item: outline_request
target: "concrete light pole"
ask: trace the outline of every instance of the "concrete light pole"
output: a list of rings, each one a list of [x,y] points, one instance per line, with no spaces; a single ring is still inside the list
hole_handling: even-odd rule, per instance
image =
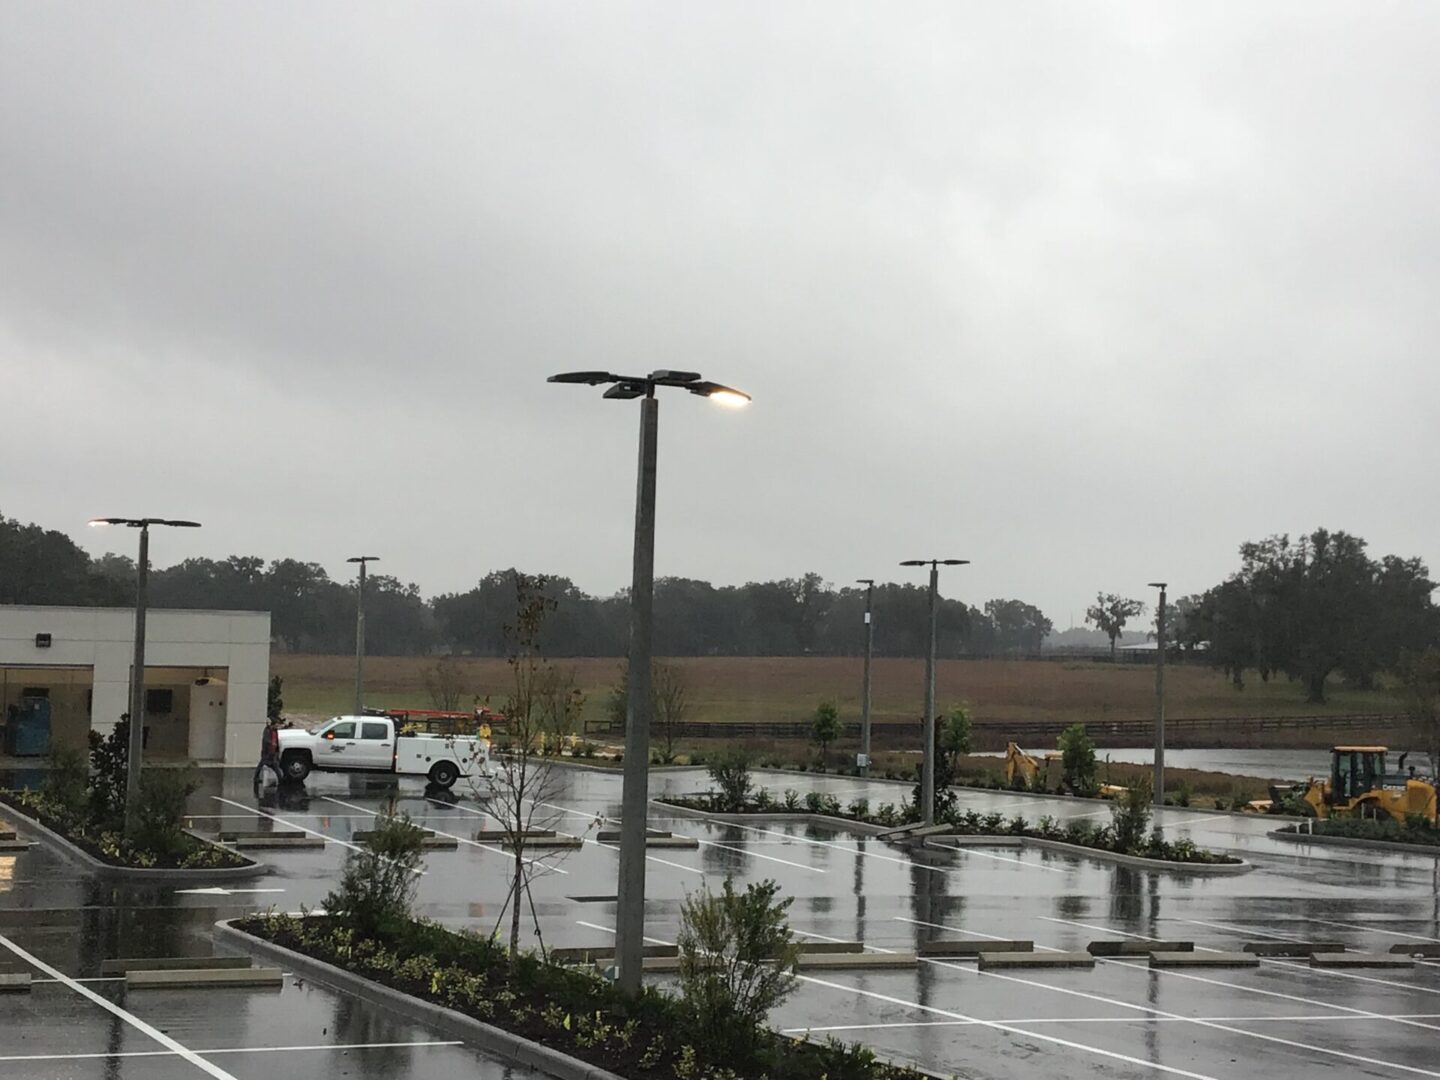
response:
[[[175,519],[110,517],[90,520],[91,526],[122,525],[140,530],[134,627],[134,648],[131,677],[129,738],[128,742],[125,808],[125,832],[133,835],[143,761],[144,742],[146,621],[148,600],[148,551],[149,529],[151,525],[190,528],[201,527],[197,522]]]
[[[354,716],[363,715],[363,670],[365,651],[365,625],[364,604],[365,586],[367,575],[367,562],[380,560],[377,556],[366,555],[347,558],[347,563],[359,563],[357,587],[356,643],[356,664],[354,706]]]
[[[1149,586],[1160,589],[1157,612],[1156,707],[1153,793],[1154,806],[1164,807],[1165,776],[1164,771],[1165,737],[1165,697],[1164,686],[1166,653],[1167,582],[1150,582]]]
[[[935,776],[935,692],[936,638],[938,598],[938,567],[942,565],[951,566],[968,564],[969,560],[952,559],[904,560],[901,566],[930,566],[928,605],[928,643],[925,674],[925,699],[922,734],[921,812],[923,825],[934,824]]]
[[[616,949],[616,983],[621,991],[632,996],[640,991],[643,962],[646,818],[648,806],[649,740],[651,693],[653,575],[658,416],[657,386],[674,386],[727,405],[740,406],[750,402],[749,395],[704,379],[697,373],[661,369],[641,378],[596,371],[569,372],[549,377],[548,382],[594,385],[610,384],[603,397],[622,400],[641,399],[641,413],[627,681],[627,706],[617,898]]]
[[[873,622],[872,605],[875,580],[871,579],[857,579],[857,583],[867,585],[864,617],[865,643],[863,674],[861,748],[857,764],[865,776],[869,775],[871,748],[872,664],[873,650]]]

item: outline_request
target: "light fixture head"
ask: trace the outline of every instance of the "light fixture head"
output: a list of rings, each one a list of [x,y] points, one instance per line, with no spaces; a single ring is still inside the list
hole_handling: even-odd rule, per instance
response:
[[[701,380],[685,386],[691,393],[708,398],[716,403],[727,407],[736,408],[748,405],[752,399],[750,395],[730,387],[710,381]]]
[[[556,383],[566,383],[594,385],[617,381],[618,376],[605,371],[575,371],[548,376],[547,382]]]
[[[1151,587],[1163,589],[1167,588],[1167,582],[1151,582],[1147,585]]]
[[[928,564],[928,560],[904,560],[898,565],[905,566],[924,566]]]
[[[362,564],[369,561],[379,561],[380,557],[371,555],[364,555],[356,557],[350,557],[345,560],[349,563],[360,563]]]
[[[647,396],[647,386],[642,382],[627,380],[622,380],[609,387],[602,396],[607,399],[628,400]]]
[[[666,369],[661,369],[649,373],[648,381],[661,385],[684,386],[701,382],[701,373]]]
[[[939,562],[943,565],[951,566],[956,565],[968,565],[971,560],[963,559],[946,559]]]
[[[868,586],[873,586],[875,583],[875,579],[855,579],[857,583],[864,584]]]

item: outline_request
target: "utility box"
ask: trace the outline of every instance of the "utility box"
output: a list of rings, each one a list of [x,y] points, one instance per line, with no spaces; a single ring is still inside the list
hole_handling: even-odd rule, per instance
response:
[[[51,722],[50,702],[44,698],[24,698],[9,711],[5,731],[5,752],[12,756],[46,756],[50,750]]]

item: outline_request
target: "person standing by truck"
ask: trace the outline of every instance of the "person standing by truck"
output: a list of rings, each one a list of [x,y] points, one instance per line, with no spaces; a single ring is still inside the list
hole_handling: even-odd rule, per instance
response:
[[[269,716],[262,732],[260,759],[255,769],[253,785],[257,790],[261,788],[263,771],[268,768],[274,772],[277,786],[284,780],[280,769],[278,720],[273,716]]]

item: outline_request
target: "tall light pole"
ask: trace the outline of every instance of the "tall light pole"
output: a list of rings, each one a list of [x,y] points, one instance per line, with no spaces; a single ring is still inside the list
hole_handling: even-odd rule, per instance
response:
[[[643,966],[646,816],[647,812],[652,643],[652,615],[658,407],[655,391],[658,386],[673,386],[727,405],[740,406],[750,402],[749,395],[701,378],[699,373],[661,369],[639,378],[600,371],[577,371],[550,376],[548,382],[592,385],[610,384],[603,397],[620,400],[641,399],[641,411],[627,684],[627,707],[617,899],[616,951],[617,987],[630,996],[639,993]]]
[[[1157,612],[1156,706],[1153,793],[1154,806],[1164,807],[1165,776],[1164,771],[1165,737],[1165,706],[1164,687],[1166,648],[1167,582],[1151,582],[1148,586],[1160,589]]]
[[[902,566],[930,566],[928,606],[928,644],[925,674],[925,701],[922,725],[923,748],[921,786],[921,811],[923,825],[934,824],[935,778],[935,682],[938,591],[938,567],[942,565],[951,566],[968,564],[969,560],[954,559],[904,560]]]
[[[875,580],[871,579],[857,579],[857,583],[867,585],[864,617],[865,643],[863,674],[861,747],[859,765],[863,775],[869,775],[871,748],[872,662],[873,650],[873,624],[872,605]]]
[[[364,604],[365,586],[367,574],[367,562],[378,561],[380,557],[369,555],[346,558],[347,563],[359,563],[357,587],[355,697],[354,716],[363,715],[363,670],[365,650],[365,627]]]
[[[199,522],[177,519],[108,517],[90,520],[91,526],[118,525],[140,529],[134,626],[134,650],[132,666],[130,696],[130,721],[125,804],[125,828],[127,835],[134,833],[144,746],[145,676],[145,649],[147,604],[149,527],[153,525],[187,528],[199,528]]]

